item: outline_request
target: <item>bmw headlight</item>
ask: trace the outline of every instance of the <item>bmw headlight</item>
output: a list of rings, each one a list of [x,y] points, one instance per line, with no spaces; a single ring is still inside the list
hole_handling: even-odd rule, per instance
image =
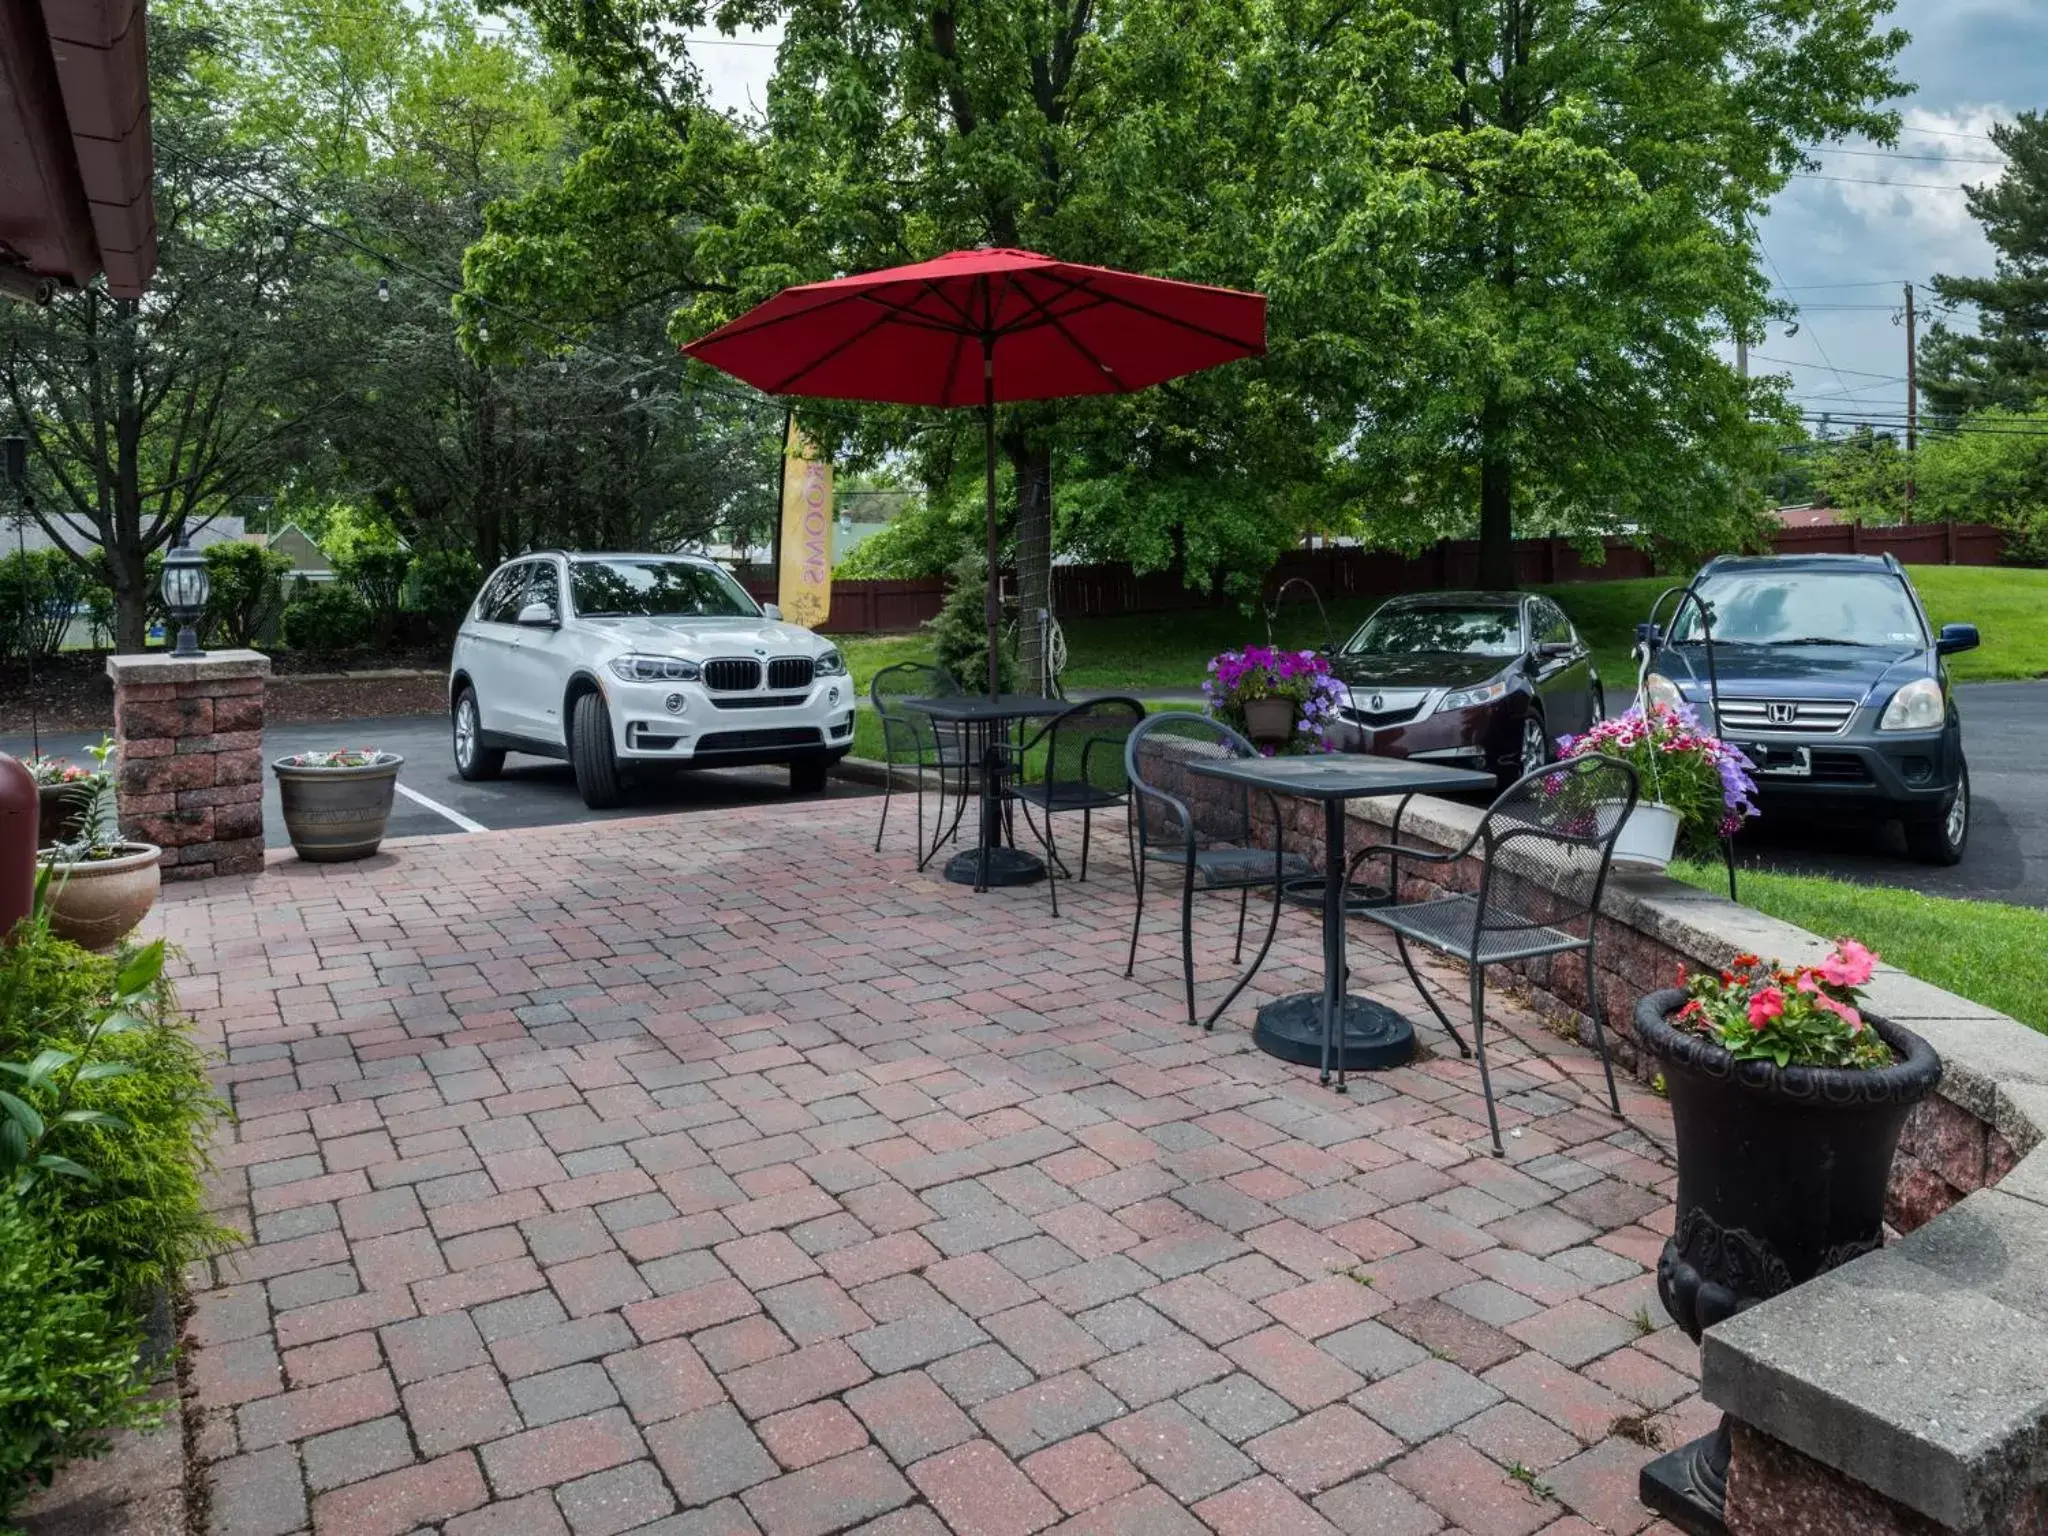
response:
[[[814,676],[844,676],[847,670],[843,656],[837,649],[829,649],[814,659]]]
[[[1471,708],[1504,698],[1509,689],[1505,679],[1497,678],[1479,685],[1452,691],[1443,698],[1435,712],[1440,713]]]
[[[1880,730],[1930,730],[1939,728],[1946,712],[1940,684],[1932,678],[1922,678],[1906,684],[1895,693],[1886,708],[1880,722]]]
[[[642,682],[698,681],[701,670],[698,662],[672,657],[629,654],[613,658],[608,663],[609,668],[621,681]]]

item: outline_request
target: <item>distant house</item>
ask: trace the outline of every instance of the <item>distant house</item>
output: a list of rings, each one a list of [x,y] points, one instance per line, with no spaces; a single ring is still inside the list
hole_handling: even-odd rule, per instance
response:
[[[333,564],[314,540],[294,523],[289,523],[270,535],[251,533],[243,535],[247,540],[284,555],[292,561],[292,568],[287,580],[303,577],[312,582],[332,581],[336,574]]]
[[[1772,515],[1782,528],[1812,528],[1833,526],[1838,522],[1837,509],[1823,504],[1806,504],[1773,508]]]
[[[100,542],[90,522],[70,514],[44,514],[61,537],[54,540],[34,517],[23,519],[18,534],[12,517],[0,517],[0,534],[7,552],[20,548],[35,550],[63,547],[75,554],[88,557],[95,553]],[[242,516],[219,515],[192,529],[189,536],[192,547],[200,550],[215,543],[243,541],[247,536]]]

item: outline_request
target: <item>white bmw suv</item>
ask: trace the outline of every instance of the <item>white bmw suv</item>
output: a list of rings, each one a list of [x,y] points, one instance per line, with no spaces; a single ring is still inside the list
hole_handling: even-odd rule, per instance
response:
[[[619,805],[630,765],[717,767],[786,763],[795,792],[821,791],[830,765],[851,750],[855,706],[853,686],[841,654],[831,643],[761,607],[724,569],[706,559],[658,554],[572,554],[546,550],[505,562],[486,581],[456,637],[449,684],[455,761],[464,780],[497,777],[509,750],[570,761],[584,802],[596,809]]]

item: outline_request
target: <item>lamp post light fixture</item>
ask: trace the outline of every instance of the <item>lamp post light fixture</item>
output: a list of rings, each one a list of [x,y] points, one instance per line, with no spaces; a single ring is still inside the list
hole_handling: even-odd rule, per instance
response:
[[[170,619],[179,626],[173,656],[181,658],[196,658],[206,654],[197,644],[196,627],[202,618],[211,587],[205,559],[182,536],[165,558],[162,579],[162,592]]]

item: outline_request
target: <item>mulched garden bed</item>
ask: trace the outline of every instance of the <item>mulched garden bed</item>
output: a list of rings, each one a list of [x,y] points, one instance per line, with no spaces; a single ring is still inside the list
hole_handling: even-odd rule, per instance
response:
[[[273,675],[265,714],[270,721],[342,719],[442,712],[446,707],[447,650],[433,646],[357,652],[336,657],[284,651],[271,652]],[[27,669],[19,661],[0,664],[0,735],[22,735],[30,729],[32,709],[42,730],[55,732],[111,729],[113,688],[105,670],[107,651],[70,651],[36,663],[32,688]]]

